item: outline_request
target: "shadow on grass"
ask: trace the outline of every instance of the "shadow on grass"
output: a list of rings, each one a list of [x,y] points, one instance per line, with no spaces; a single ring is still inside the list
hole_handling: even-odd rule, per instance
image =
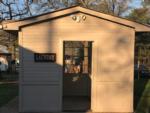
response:
[[[14,84],[10,83],[8,84],[0,84],[0,107],[1,107],[6,104],[12,99],[18,95],[18,84]]]
[[[5,72],[1,72],[0,75],[0,82],[11,81],[18,81],[19,73],[17,72],[10,72],[12,73]]]
[[[135,79],[134,84],[134,107],[135,113],[150,113],[150,80],[148,79],[138,79],[140,80]]]

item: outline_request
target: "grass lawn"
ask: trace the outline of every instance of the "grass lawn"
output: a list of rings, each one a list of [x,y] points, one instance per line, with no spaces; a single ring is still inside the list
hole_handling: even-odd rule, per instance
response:
[[[134,107],[135,113],[150,113],[150,78],[149,80],[147,79],[141,79],[139,80],[135,80],[134,87]],[[0,84],[0,108],[3,105],[7,104],[8,102],[16,96],[18,95],[18,86],[19,85],[10,83],[8,84]]]
[[[150,113],[150,79],[138,79],[140,80],[135,80],[135,84],[134,88],[135,86],[134,93],[134,102],[135,112],[138,113]]]
[[[0,84],[0,107],[6,104],[12,99],[16,96],[18,95],[18,85],[16,84],[10,83],[8,84]]]

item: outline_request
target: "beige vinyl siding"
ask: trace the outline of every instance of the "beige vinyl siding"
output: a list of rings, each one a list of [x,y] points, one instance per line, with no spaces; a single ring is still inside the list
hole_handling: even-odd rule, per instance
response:
[[[26,106],[24,107],[23,107],[22,111],[27,112],[34,112],[34,111],[38,112],[42,111],[40,112],[58,111],[59,111],[58,109],[60,104],[60,102],[59,104],[60,99],[57,94],[61,93],[57,90],[55,89],[59,89],[59,85],[55,85],[51,84],[53,85],[42,84],[30,85],[32,84],[28,85],[29,84],[22,86],[23,90],[23,95],[22,95],[24,98],[22,98],[23,104],[22,106]],[[26,98],[24,97],[28,97],[29,98]],[[51,105],[50,103],[51,101]]]

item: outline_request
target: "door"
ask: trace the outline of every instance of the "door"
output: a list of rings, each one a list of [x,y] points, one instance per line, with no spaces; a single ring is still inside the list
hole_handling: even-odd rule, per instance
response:
[[[66,111],[87,111],[91,109],[91,76],[92,60],[92,42],[88,41],[64,41],[63,46],[64,44],[63,63],[63,110]]]

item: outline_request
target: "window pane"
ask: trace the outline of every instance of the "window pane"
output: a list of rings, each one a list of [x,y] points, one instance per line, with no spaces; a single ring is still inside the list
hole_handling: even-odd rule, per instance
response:
[[[88,53],[89,51],[89,47],[91,46],[88,46],[92,43],[85,41],[69,41],[64,43],[65,45],[64,52],[65,56],[64,54],[64,61],[65,59],[64,64],[65,62],[64,71],[66,73],[88,73],[89,71],[88,69],[90,65],[89,64],[89,60],[88,62],[89,58],[87,57],[89,57]]]
[[[88,56],[88,48],[84,48],[84,56]]]
[[[85,65],[83,67],[83,73],[88,73],[88,67],[89,66]]]
[[[74,65],[72,64],[66,64],[65,67],[65,73],[74,73],[74,68],[73,70]]]
[[[88,57],[84,57],[83,65],[88,65]]]
[[[89,42],[85,41],[81,42],[83,43],[84,47],[88,47],[89,43],[88,45]]]
[[[73,53],[73,49],[71,48],[65,48],[65,57],[67,55],[71,56]]]
[[[65,45],[65,47],[72,47],[72,42],[70,41],[68,41],[64,43]]]
[[[73,46],[73,47],[77,48],[76,47],[82,48],[83,47],[84,47],[83,43],[79,41],[72,42]]]
[[[73,56],[77,56],[84,57],[84,48],[73,48]]]

